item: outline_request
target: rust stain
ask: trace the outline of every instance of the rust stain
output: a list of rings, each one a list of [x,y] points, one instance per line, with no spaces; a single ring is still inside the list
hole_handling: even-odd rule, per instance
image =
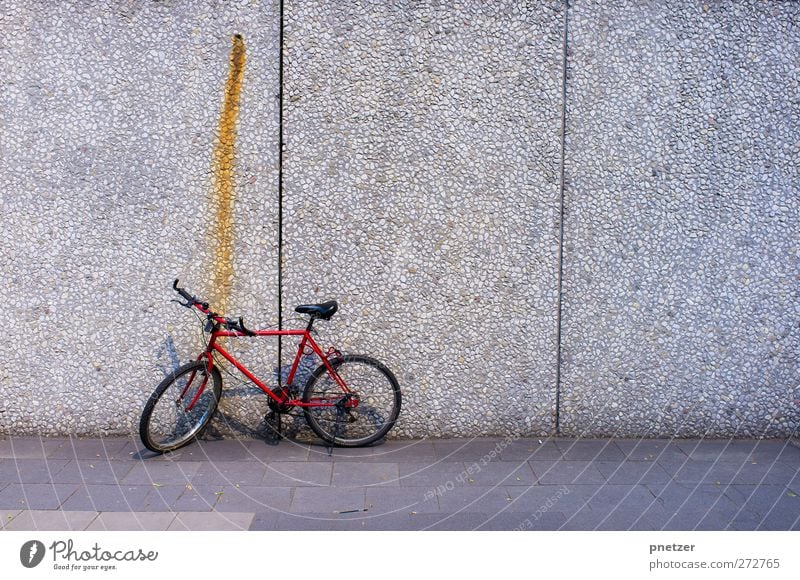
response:
[[[236,126],[239,110],[239,103],[245,67],[245,47],[243,37],[237,34],[232,37],[232,46],[229,59],[229,72],[225,87],[223,103],[218,125],[217,137],[213,153],[213,183],[212,200],[215,216],[212,233],[213,243],[213,262],[214,266],[211,295],[212,308],[221,313],[226,313],[232,288],[234,272],[233,263],[233,208],[235,199],[234,172]]]

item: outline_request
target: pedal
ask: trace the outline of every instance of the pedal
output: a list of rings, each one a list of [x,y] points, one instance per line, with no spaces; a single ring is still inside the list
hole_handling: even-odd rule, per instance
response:
[[[282,438],[281,429],[281,414],[275,411],[271,411],[264,416],[265,427],[265,439],[268,444],[273,445],[277,445]]]

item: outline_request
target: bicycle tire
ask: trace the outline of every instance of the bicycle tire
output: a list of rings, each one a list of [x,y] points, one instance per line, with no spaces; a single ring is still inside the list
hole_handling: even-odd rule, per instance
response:
[[[307,423],[314,433],[329,444],[344,447],[359,447],[369,445],[384,437],[395,424],[400,412],[402,397],[399,385],[393,373],[384,365],[375,359],[361,355],[348,355],[331,362],[331,366],[347,385],[349,390],[359,397],[359,405],[351,409],[332,406],[312,406],[303,408]],[[306,403],[323,398],[328,402],[340,401],[345,394],[322,364],[310,376],[304,389],[302,401]]]
[[[156,388],[145,405],[140,422],[140,439],[146,448],[157,453],[162,453],[175,450],[195,440],[206,426],[215,412],[221,396],[222,380],[220,373],[215,367],[211,371],[211,385],[207,379],[207,364],[203,361],[194,361],[185,364],[171,372]],[[188,414],[185,409],[178,409],[177,404],[182,400],[192,401],[200,388],[204,389]]]

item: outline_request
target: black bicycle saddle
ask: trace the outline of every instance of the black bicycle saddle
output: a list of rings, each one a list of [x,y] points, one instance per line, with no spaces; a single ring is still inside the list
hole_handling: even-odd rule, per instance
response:
[[[334,299],[323,303],[315,304],[305,304],[296,306],[295,311],[302,314],[307,314],[314,318],[319,318],[324,320],[328,320],[338,311],[338,303]]]

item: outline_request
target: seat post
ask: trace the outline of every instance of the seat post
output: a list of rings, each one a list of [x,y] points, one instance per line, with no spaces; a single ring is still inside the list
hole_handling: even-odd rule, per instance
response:
[[[314,322],[314,316],[310,316],[310,318],[306,328],[306,332],[310,333],[312,331],[312,327]]]

